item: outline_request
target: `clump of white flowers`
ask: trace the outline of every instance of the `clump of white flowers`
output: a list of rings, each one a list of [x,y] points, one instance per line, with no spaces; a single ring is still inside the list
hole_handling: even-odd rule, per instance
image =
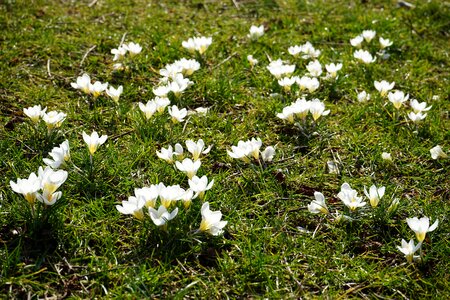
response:
[[[300,98],[295,101],[291,105],[284,107],[281,113],[277,113],[277,117],[281,119],[285,120],[290,123],[294,123],[297,121],[304,121],[309,113],[311,114],[314,121],[317,121],[321,116],[325,116],[329,114],[331,110],[326,110],[324,102],[323,102],[318,99],[314,99],[310,101],[304,98]]]
[[[182,47],[185,48],[192,53],[197,52],[201,55],[203,54],[212,43],[212,37],[206,37],[203,36],[199,37],[194,37],[182,42]]]
[[[248,163],[253,159],[255,160],[259,160],[261,155],[261,157],[264,162],[268,162],[272,161],[275,154],[275,148],[269,145],[264,151],[260,151],[261,145],[262,147],[262,142],[260,138],[253,138],[250,140],[244,141],[240,140],[237,145],[231,147],[231,151],[227,150],[228,155],[233,158],[242,160]]]

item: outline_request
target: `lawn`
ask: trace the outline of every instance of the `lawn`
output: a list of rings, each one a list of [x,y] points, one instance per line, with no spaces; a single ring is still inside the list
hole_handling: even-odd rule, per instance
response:
[[[450,9],[449,1],[319,1],[287,0],[171,1],[115,0],[79,1],[0,1],[0,178],[0,298],[204,298],[447,299],[450,294],[450,229],[448,223],[450,191],[450,61],[449,57]],[[193,161],[201,167],[193,171]],[[108,94],[101,83],[108,83]],[[123,93],[113,90],[122,85]]]

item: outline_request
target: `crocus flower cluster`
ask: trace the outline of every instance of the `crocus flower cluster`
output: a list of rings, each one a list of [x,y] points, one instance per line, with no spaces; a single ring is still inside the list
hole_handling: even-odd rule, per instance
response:
[[[227,150],[228,155],[233,158],[242,160],[247,163],[251,161],[251,159],[259,160],[260,156],[264,162],[268,162],[272,161],[275,154],[275,148],[269,145],[265,150],[261,152],[260,149],[262,145],[262,142],[260,138],[252,138],[251,140],[243,141],[242,140],[238,142],[237,146],[232,146],[231,151]]]
[[[397,247],[405,256],[408,262],[411,263],[415,260],[421,260],[421,257],[414,255],[417,250],[421,249],[424,240],[427,232],[433,231],[437,228],[438,224],[438,219],[430,227],[430,221],[428,217],[417,218],[416,216],[412,218],[407,218],[406,221],[411,230],[415,232],[416,237],[418,241],[418,245],[414,245],[414,241],[415,240],[411,239],[408,244],[403,238],[402,241],[402,245]]]
[[[138,43],[130,42],[127,44],[122,44],[117,48],[111,49],[111,54],[114,54],[113,61],[116,62],[113,66],[114,71],[115,70],[123,70],[127,68],[124,62],[123,62],[125,58],[127,53],[129,53],[130,57],[132,58],[142,52],[142,48]]]
[[[91,83],[91,79],[89,75],[85,73],[82,76],[78,77],[75,83],[71,83],[71,86],[76,89],[81,90],[83,93],[91,95],[96,99],[97,98],[104,93],[111,98],[114,102],[118,103],[120,96],[123,91],[123,86],[119,86],[117,89],[112,86],[108,87],[108,83],[103,83],[99,81],[95,81],[94,83]]]
[[[305,44],[299,46],[297,45],[289,47],[288,50],[289,54],[290,54],[295,57],[301,55],[301,58],[306,59],[314,59],[318,58],[321,53],[321,51],[314,48],[312,44],[310,42],[306,42]]]
[[[192,53],[197,52],[201,55],[203,54],[212,43],[212,37],[206,37],[200,36],[202,37],[194,37],[182,42],[182,47],[185,48]]]
[[[325,104],[318,99],[314,99],[309,101],[304,98],[300,98],[295,101],[291,105],[284,107],[282,113],[277,113],[277,117],[281,119],[285,120],[290,123],[293,123],[300,120],[304,121],[309,113],[311,113],[313,120],[316,121],[322,116],[327,116],[330,112],[330,110],[325,110]]]
[[[36,105],[28,108],[24,108],[24,114],[29,117],[34,124],[36,125],[40,122],[41,118],[45,123],[49,132],[61,126],[62,122],[66,119],[67,115],[65,113],[56,111],[51,111],[47,112],[47,108],[42,109],[40,105]]]
[[[68,176],[68,172],[61,170],[53,170],[51,167],[47,166],[45,168],[39,167],[37,176],[34,172],[29,175],[28,179],[18,179],[17,182],[10,181],[10,185],[13,191],[19,194],[22,194],[33,209],[36,199],[46,205],[53,205],[62,197],[62,192],[57,190],[66,180]]]

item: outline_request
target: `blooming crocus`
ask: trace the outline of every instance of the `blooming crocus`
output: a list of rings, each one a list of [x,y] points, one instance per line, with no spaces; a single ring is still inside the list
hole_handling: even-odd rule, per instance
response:
[[[301,52],[303,53],[302,58],[305,59],[314,59],[318,58],[321,52],[320,50],[316,50],[310,42],[307,42],[299,47],[301,47]]]
[[[357,192],[356,190],[352,189],[348,183],[345,183],[341,185],[341,190],[338,194],[337,197],[352,211],[356,210],[356,208],[365,206],[366,204],[367,203],[362,201],[362,197],[358,197]]]
[[[337,72],[342,69],[342,63],[334,64],[335,63],[331,63],[326,65],[325,66],[325,67],[329,75],[329,77],[334,78],[338,77],[337,76]]]
[[[296,82],[295,78],[284,77],[284,78],[278,80],[278,84],[287,92],[291,90],[291,86]]]
[[[325,116],[329,114],[330,112],[330,110],[325,110],[325,104],[318,99],[314,99],[310,102],[309,106],[309,110],[313,117],[314,121],[317,121],[321,116]]]
[[[170,104],[170,100],[166,97],[155,97],[154,102],[155,100],[156,108],[157,112],[159,113],[163,113],[166,107]]]
[[[212,37],[193,37],[195,38],[190,38],[186,41],[182,41],[182,47],[186,48],[188,51],[193,52],[197,51],[200,55],[202,55],[212,43]]]
[[[385,97],[388,93],[391,89],[392,90],[395,85],[395,82],[390,83],[384,80],[380,81],[374,81],[374,85],[376,89],[380,92],[381,97]]]
[[[38,174],[41,184],[42,194],[37,194],[37,199],[47,205],[53,205],[62,196],[62,192],[55,192],[66,180],[68,176],[68,172],[63,170],[54,171],[51,167],[48,166],[44,169],[39,166]]]
[[[253,138],[249,141],[247,141],[248,146],[248,151],[249,151],[248,155],[251,155],[254,159],[258,160],[259,158],[260,149],[262,145],[262,142],[260,138]]]
[[[295,70],[296,65],[287,65],[280,59],[272,61],[271,61],[267,67],[270,73],[278,79],[282,78],[284,76],[290,76]]]
[[[324,214],[328,214],[329,212],[327,206],[325,202],[325,198],[323,194],[319,192],[314,192],[315,200],[312,201],[307,207],[309,211],[310,212],[314,214],[322,213]]]
[[[409,119],[415,123],[417,123],[423,120],[427,116],[426,112],[424,115],[422,112],[414,113],[416,112],[409,112],[408,115]]]
[[[391,153],[386,152],[382,152],[381,156],[383,160],[390,161],[392,161],[392,158]]]
[[[41,188],[41,180],[34,172],[29,175],[28,179],[22,179],[18,178],[16,182],[10,181],[10,185],[13,191],[19,194],[22,194],[27,201],[30,205],[33,205],[36,199],[38,190]]]
[[[275,154],[275,148],[271,146],[267,146],[265,150],[261,152],[261,156],[264,162],[270,162],[272,161]]]
[[[418,256],[414,256],[414,253],[421,248],[422,243],[420,242],[416,245],[414,245],[414,242],[412,238],[409,242],[408,244],[403,238],[401,244],[403,245],[397,247],[401,253],[402,252],[405,255],[408,262],[411,263],[413,262],[413,259],[418,258],[420,257]]]
[[[214,236],[216,236],[222,234],[223,230],[227,223],[227,221],[220,221],[222,217],[222,213],[219,211],[212,211],[210,210],[210,206],[208,202],[206,202],[202,205],[201,210],[202,219],[199,230],[201,232],[206,232]]]
[[[174,65],[181,67],[181,73],[186,76],[190,76],[191,75],[196,71],[200,69],[200,63],[194,59],[189,59],[183,58],[174,62]]]
[[[364,30],[361,35],[364,39],[365,41],[369,43],[374,38],[376,34],[376,31],[370,30]]]
[[[83,74],[82,76],[78,77],[77,78],[75,83],[71,83],[71,86],[76,89],[78,89],[82,91],[87,94],[91,93],[90,92],[91,79],[89,75],[87,74]]]
[[[406,220],[409,227],[414,231],[419,242],[423,242],[425,238],[427,232],[429,232],[433,231],[437,228],[438,224],[438,220],[435,221],[431,226],[429,225],[430,221],[428,217],[423,217],[419,219],[416,217],[412,218],[407,218]]]
[[[42,119],[43,119],[46,124],[48,131],[50,131],[54,129],[55,128],[59,128],[65,119],[67,115],[65,113],[61,112],[53,111],[51,111],[47,113],[43,113]]]
[[[178,207],[174,209],[171,213],[168,212],[166,207],[162,205],[157,209],[159,210],[155,210],[153,207],[148,208],[148,212],[150,216],[150,217],[156,226],[162,226],[166,225],[167,222],[175,218],[178,213]]]
[[[259,26],[252,25],[250,28],[249,33],[247,36],[251,39],[253,40],[257,40],[260,37],[264,35],[264,27],[263,25]]]
[[[233,158],[237,159],[241,159],[245,162],[249,162],[250,161],[248,157],[248,156],[250,152],[250,145],[247,143],[249,142],[239,141],[237,145],[238,146],[231,146],[231,151],[227,150],[228,155]]]
[[[144,215],[143,208],[145,206],[145,202],[144,198],[131,196],[127,199],[129,200],[122,201],[122,205],[116,205],[116,209],[121,213],[127,215],[131,215],[137,219],[139,220],[143,220],[144,219]]]
[[[314,61],[309,62],[306,68],[311,76],[315,77],[319,77],[322,73],[322,67],[319,61],[318,60],[314,60]]]
[[[102,83],[98,81],[97,81],[94,83],[89,85],[89,93],[91,93],[92,94],[94,98],[96,98],[102,94],[107,88],[108,87],[108,83]]]
[[[205,149],[205,144],[203,140],[201,139],[200,138],[197,142],[191,141],[193,140],[188,140],[185,142],[186,144],[187,149],[192,155],[194,161],[199,159],[200,155],[203,154],[208,154],[210,151],[212,147],[213,146],[210,146]]]
[[[161,69],[159,72],[162,77],[163,75],[163,79],[160,81],[166,82],[170,79],[174,79],[175,78],[177,74],[181,74],[183,70],[182,66],[174,63],[175,64],[169,64],[164,67],[166,68]]]
[[[138,105],[140,110],[144,113],[146,119],[149,120],[154,114],[157,110],[157,105],[155,101],[151,100],[150,100],[145,104],[144,104],[140,102],[139,103]]]
[[[182,162],[176,161],[175,164],[178,170],[185,173],[188,177],[189,179],[193,179],[191,178],[196,175],[197,172],[201,165],[201,161],[199,160],[194,161],[188,158],[185,158]]]
[[[194,196],[194,192],[190,189],[188,189],[181,197],[179,200],[182,201],[184,208],[187,209],[189,208],[192,202],[192,200]]]
[[[168,86],[164,85],[160,85],[160,86],[153,88],[152,91],[153,92],[155,96],[159,97],[166,98],[168,93],[171,91]]]
[[[186,192],[185,190],[178,185],[174,185],[170,186],[167,186],[163,188],[159,191],[159,195],[161,203],[161,204],[167,208],[169,208],[174,202],[179,200],[183,198],[183,196]]]
[[[175,105],[172,105],[174,106],[168,108],[168,111],[171,117],[172,122],[174,123],[183,122],[185,117],[187,116],[187,110],[186,108],[180,109]]]
[[[248,55],[247,58],[248,61],[251,66],[252,67],[256,65],[256,63],[257,65],[259,61],[252,56],[253,55]]]
[[[111,49],[111,54],[114,54],[113,61],[116,61],[123,58],[125,56],[127,52],[127,48],[126,48],[122,45],[115,49]]]
[[[277,113],[277,115],[276,116],[281,119],[288,121],[290,123],[294,123],[295,111],[294,107],[292,105],[284,107],[281,113]]]
[[[297,80],[297,84],[299,85],[301,91],[306,89],[311,93],[312,93],[318,89],[320,85],[320,84],[317,78],[313,77],[314,78],[311,78],[307,76],[303,76]]]
[[[373,57],[368,51],[364,50],[356,50],[354,53],[354,57],[360,61],[366,64],[372,63],[376,61],[376,57]]]
[[[394,92],[395,93],[389,92],[388,96],[388,100],[393,104],[396,109],[399,109],[402,105],[402,104],[408,100],[409,96],[409,94],[405,95],[403,91],[398,91],[398,90]]]
[[[197,176],[193,176],[191,180],[190,178],[188,181],[190,189],[194,192],[196,194],[192,197],[195,198],[199,197],[202,200],[204,197],[205,192],[210,189],[211,189],[214,183],[214,179],[212,180],[208,183],[208,179],[206,175],[205,175],[200,178]]]
[[[157,185],[150,185],[149,187],[137,188],[134,191],[135,195],[135,199],[136,197],[144,202],[144,206],[148,208],[151,207],[155,207],[156,203],[156,201],[160,193],[165,187],[164,183],[160,183]]]
[[[32,121],[34,123],[38,123],[40,119],[43,115],[45,112],[47,108],[41,109],[41,105],[35,105],[35,106],[23,109],[25,115],[29,117]]]
[[[357,99],[360,102],[366,102],[370,100],[371,96],[365,91],[363,91],[359,93],[358,92]]]
[[[426,102],[422,102],[420,103],[415,99],[411,99],[410,102],[410,107],[413,109],[414,113],[420,113],[418,112],[428,111],[430,110],[432,106],[428,106],[427,108],[427,104]]]
[[[440,145],[438,145],[430,149],[430,152],[432,159],[436,159],[435,160],[439,158],[447,158],[448,156],[442,149]]]
[[[385,187],[383,186],[378,188],[374,185],[372,185],[369,189],[369,191],[368,192],[365,186],[364,188],[364,192],[365,194],[369,199],[371,205],[374,209],[377,206],[380,200],[384,195],[385,191]]]
[[[124,44],[123,47],[125,49],[129,52],[131,56],[134,56],[138,54],[142,51],[142,47],[137,43],[129,42],[128,44]]]
[[[91,156],[95,153],[98,147],[99,146],[105,143],[106,139],[107,139],[107,135],[102,135],[100,138],[96,131],[93,131],[91,135],[90,136],[88,135],[83,131],[82,136],[83,134],[83,139],[87,145]]]
[[[350,43],[353,47],[360,48],[361,48],[361,43],[363,42],[364,38],[360,35],[352,39],[350,39]]]
[[[116,90],[115,88],[111,86],[110,85],[108,89],[106,89],[106,93],[111,99],[117,103],[119,102],[120,95],[121,95],[123,91],[123,87],[121,84]]]
[[[54,147],[50,153],[49,151],[49,155],[53,158],[52,159],[46,158],[43,159],[44,163],[49,166],[55,169],[59,168],[61,165],[70,159],[70,149],[68,140],[66,140],[58,147]]]
[[[181,145],[182,144],[177,143],[176,145],[175,143],[175,151],[173,151],[173,147],[170,145],[169,144],[168,148],[161,148],[161,151],[156,151],[157,156],[161,159],[162,159],[171,164],[174,162],[174,156],[182,156],[183,154],[183,149]]]
[[[301,119],[305,119],[309,111],[311,101],[308,101],[304,98],[298,98],[296,101],[291,104],[292,109],[293,109],[296,116],[297,117]]]
[[[379,41],[381,49],[384,49],[392,45],[394,43],[388,39],[385,39],[381,37],[380,36]]]

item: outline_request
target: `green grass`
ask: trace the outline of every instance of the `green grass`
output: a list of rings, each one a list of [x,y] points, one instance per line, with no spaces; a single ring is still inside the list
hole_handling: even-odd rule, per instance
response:
[[[99,1],[89,8],[90,1],[6,1],[0,3],[0,108],[0,295],[4,298],[45,297],[104,298],[331,298],[446,299],[450,293],[449,229],[450,159],[432,160],[428,150],[439,144],[450,156],[449,83],[448,48],[450,5],[447,1],[416,1],[414,9],[398,8],[393,1]],[[166,233],[153,225],[148,215],[144,223],[119,213],[115,207],[134,193],[134,189],[161,182],[188,187],[186,176],[155,156],[159,148],[201,138],[214,148],[203,159],[199,174],[216,181],[206,196],[213,210],[220,210],[228,223],[223,235],[216,237],[193,233],[201,223],[200,201],[195,199],[189,211],[181,209]],[[306,61],[289,55],[287,48],[308,41],[321,50],[320,63],[343,62],[336,84],[322,80],[320,90],[306,97],[323,99],[331,113],[303,132],[275,116],[299,96],[284,93],[266,67],[270,59],[283,59],[298,65],[294,75],[304,76]],[[171,125],[167,113],[147,124],[136,103],[153,99],[152,89],[159,80],[158,70],[181,57],[196,58],[181,47],[181,42],[195,35],[212,36],[213,42],[200,61],[202,67],[189,78],[195,83],[174,103],[186,108],[210,107],[207,116],[190,116],[187,123]],[[65,139],[69,139],[72,160],[79,170],[68,164],[69,177],[59,190],[64,193],[46,221],[34,223],[25,199],[11,190],[8,181],[26,177],[43,165],[42,159]],[[354,221],[335,223],[332,216],[322,217],[309,213],[306,207],[313,199],[314,190],[324,193],[331,213],[337,210],[350,214],[336,195],[346,181],[362,195],[364,186],[386,185],[386,194],[376,211],[367,206],[352,214]],[[379,97],[372,81],[383,79],[397,83],[395,87],[432,106],[425,120],[416,127],[406,118],[407,106],[393,116],[393,106]],[[415,237],[404,219],[416,216],[440,220],[437,230],[428,233],[423,245],[424,263],[409,264],[395,246]],[[255,137],[262,138],[263,146],[276,145],[275,160],[263,167],[234,160],[226,154],[232,144]],[[395,42],[387,51],[391,56],[364,67],[355,61],[349,40],[369,28],[377,31],[376,41],[362,47],[375,54],[379,35]],[[95,80],[125,87],[118,106],[103,95],[94,103],[69,85],[85,72]],[[38,104],[69,115],[55,136],[47,138],[45,126],[35,131],[22,109]],[[138,42],[144,47],[128,72],[113,72],[111,49],[117,47],[125,34],[125,42]],[[109,138],[94,155],[93,173],[89,174],[89,155],[80,133],[95,130]],[[252,24],[265,26],[265,35],[253,42],[246,37]],[[393,215],[385,214],[392,198],[400,198],[399,208]],[[368,103],[358,103],[356,94],[364,89],[373,97]],[[336,160],[341,174],[330,174],[326,166],[329,160]],[[250,53],[260,62],[251,70],[246,58]],[[388,164],[381,159],[381,152],[391,152],[394,161]]]

